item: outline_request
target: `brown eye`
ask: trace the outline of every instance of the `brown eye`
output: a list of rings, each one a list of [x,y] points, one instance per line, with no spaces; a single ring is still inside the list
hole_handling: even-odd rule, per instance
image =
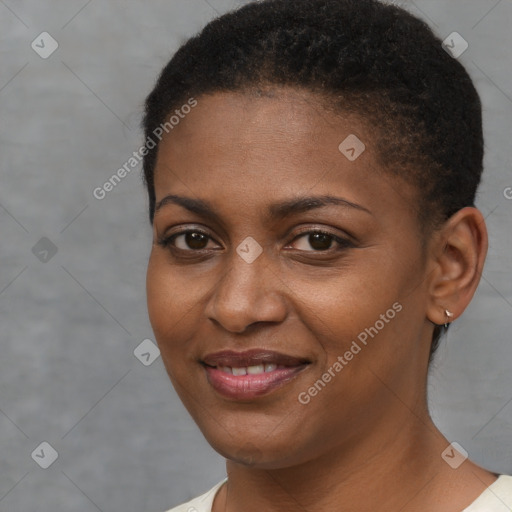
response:
[[[208,242],[212,238],[207,234],[198,230],[186,230],[172,235],[166,238],[160,239],[158,242],[160,246],[167,247],[171,246],[183,251],[199,251],[207,248]]]
[[[327,251],[331,249],[333,241],[337,243],[342,248],[347,247],[351,245],[349,241],[341,238],[330,233],[321,231],[308,231],[295,238],[295,241],[301,240],[299,244],[294,243],[294,245],[299,245],[298,249],[302,251],[314,252]]]
[[[184,241],[185,245],[192,249],[198,249],[196,250],[204,249],[206,246],[208,241],[208,237],[202,233],[196,232],[188,232],[179,236],[184,236]]]

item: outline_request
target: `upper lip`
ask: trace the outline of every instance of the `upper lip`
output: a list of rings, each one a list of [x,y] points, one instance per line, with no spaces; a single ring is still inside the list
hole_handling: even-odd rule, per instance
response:
[[[261,364],[272,364],[288,366],[297,366],[311,362],[305,358],[288,355],[274,351],[262,349],[253,349],[247,351],[239,352],[228,350],[212,353],[205,356],[201,361],[206,365],[214,367],[221,366],[240,368],[241,367],[255,366]]]

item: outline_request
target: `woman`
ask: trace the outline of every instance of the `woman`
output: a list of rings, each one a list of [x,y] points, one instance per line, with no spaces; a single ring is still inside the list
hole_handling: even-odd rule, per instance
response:
[[[466,309],[478,285],[487,250],[485,219],[473,205],[482,170],[483,147],[480,99],[466,71],[442,46],[426,24],[400,8],[370,0],[269,0],[250,4],[209,23],[200,34],[184,44],[165,68],[146,102],[145,135],[156,147],[147,151],[143,166],[154,238],[147,274],[148,313],[167,371],[178,394],[211,446],[227,459],[227,477],[206,494],[172,511],[375,511],[498,512],[512,508],[512,477],[488,471],[468,459],[463,447],[446,440],[428,413],[426,390],[428,366],[444,330]]]

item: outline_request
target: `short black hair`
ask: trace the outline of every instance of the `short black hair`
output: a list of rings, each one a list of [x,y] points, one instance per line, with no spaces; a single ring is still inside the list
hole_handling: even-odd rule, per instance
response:
[[[332,108],[342,113],[355,114],[368,126],[380,167],[415,185],[418,195],[418,216],[422,227],[433,228],[464,207],[473,206],[483,167],[483,138],[481,101],[471,79],[464,67],[442,47],[442,42],[426,23],[402,8],[376,0],[263,0],[250,3],[215,19],[182,45],[162,71],[153,90],[146,99],[143,127],[146,138],[150,137],[172,111],[194,97],[217,92],[248,91],[269,86],[289,86],[308,90],[329,101]],[[143,177],[149,196],[149,217],[152,224],[155,207],[154,172],[158,147],[146,153],[143,162]],[[439,343],[444,327],[435,326],[431,347],[431,358]]]

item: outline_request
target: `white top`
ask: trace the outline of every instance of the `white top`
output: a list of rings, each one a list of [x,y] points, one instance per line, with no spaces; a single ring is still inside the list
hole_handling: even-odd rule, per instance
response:
[[[470,505],[461,512],[510,512],[512,509],[512,476],[506,475],[500,475],[496,481],[492,484]],[[169,510],[166,512],[211,512],[214,499],[219,489],[227,480],[226,478],[211,489],[206,493],[190,501]]]

